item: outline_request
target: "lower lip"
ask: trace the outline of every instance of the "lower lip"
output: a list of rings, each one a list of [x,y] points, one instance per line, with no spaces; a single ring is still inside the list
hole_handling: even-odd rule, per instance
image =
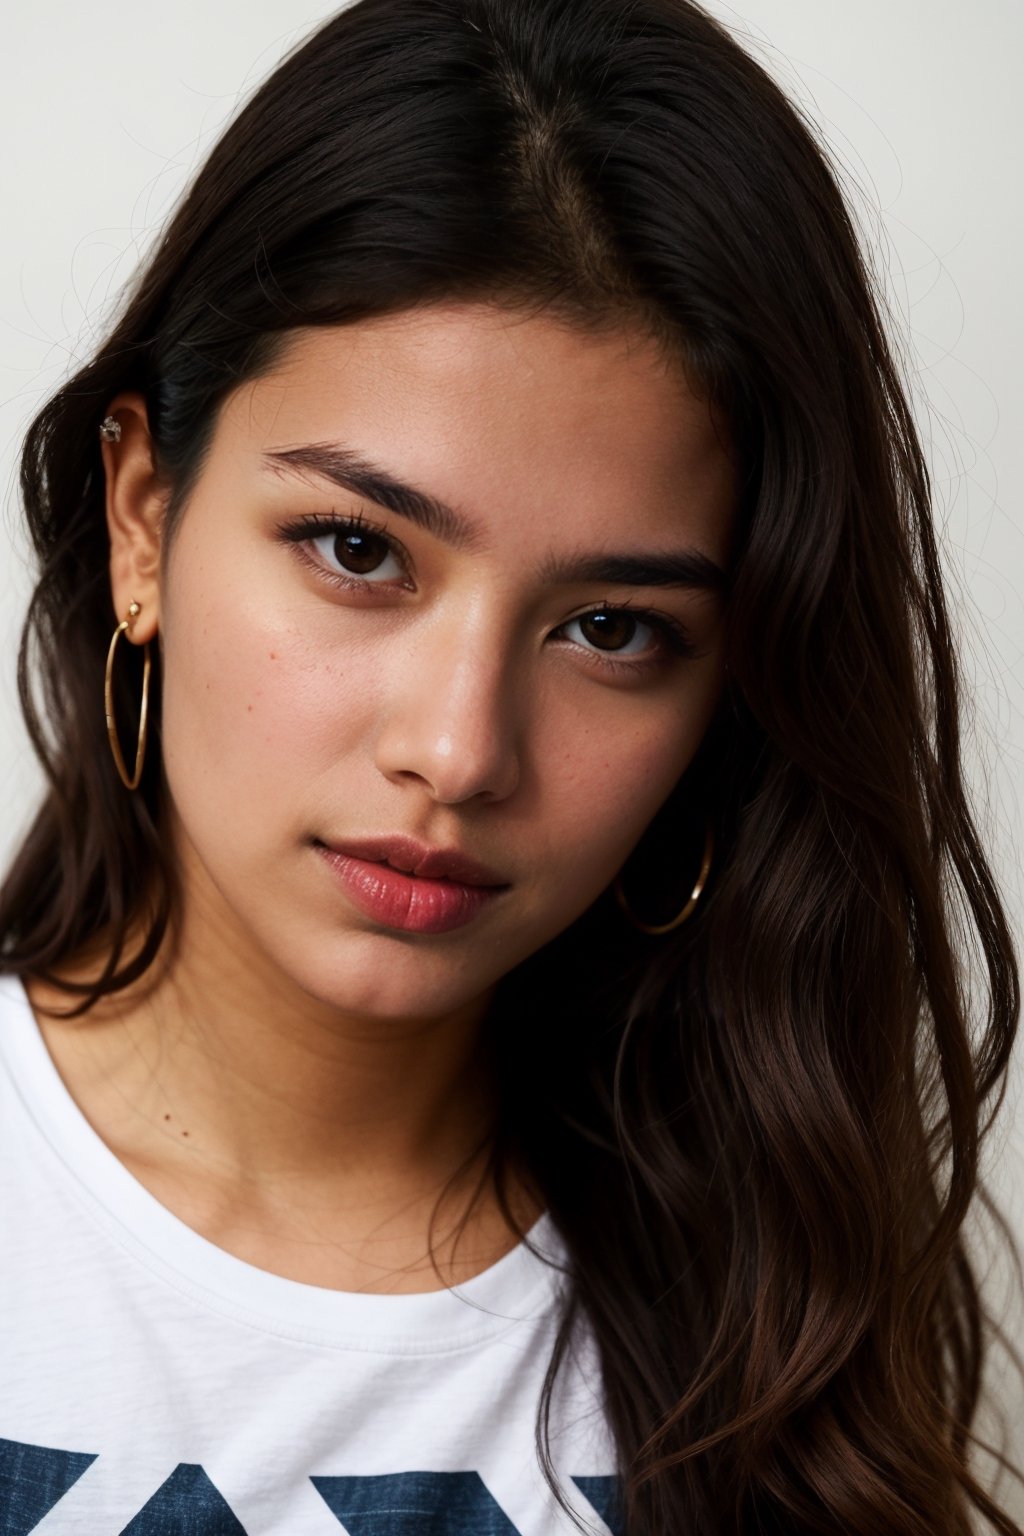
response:
[[[471,922],[483,908],[508,887],[467,885],[458,882],[412,876],[383,864],[344,855],[317,843],[317,851],[339,879],[347,895],[362,912],[384,926],[402,931],[433,934],[451,931]]]

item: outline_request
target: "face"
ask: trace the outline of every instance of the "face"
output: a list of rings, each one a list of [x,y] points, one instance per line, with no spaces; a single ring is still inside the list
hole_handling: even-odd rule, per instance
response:
[[[690,392],[681,369],[638,330],[591,335],[543,314],[526,317],[488,304],[451,304],[295,335],[271,372],[241,387],[222,405],[209,454],[144,612],[158,624],[163,674],[163,755],[187,903],[202,885],[205,915],[311,996],[354,1016],[434,1016],[484,998],[501,976],[564,929],[605,890],[698,748],[722,688],[722,596],[715,573],[729,562],[734,473],[706,406]],[[114,558],[115,598],[122,613],[144,578]]]

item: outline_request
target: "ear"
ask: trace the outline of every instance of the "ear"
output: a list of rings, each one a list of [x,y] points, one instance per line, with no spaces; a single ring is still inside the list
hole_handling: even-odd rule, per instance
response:
[[[139,602],[141,610],[127,634],[134,644],[143,644],[158,632],[160,612],[160,559],[168,487],[158,478],[145,400],[140,392],[123,392],[110,401],[108,412],[122,429],[119,441],[102,440],[101,449],[106,481],[106,519],[110,542],[110,574],[113,603],[118,620],[127,618],[131,601]]]

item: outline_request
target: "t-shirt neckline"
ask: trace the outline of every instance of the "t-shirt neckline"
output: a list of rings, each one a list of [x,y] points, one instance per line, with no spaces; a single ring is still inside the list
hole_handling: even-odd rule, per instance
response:
[[[384,1294],[340,1291],[291,1279],[252,1265],[202,1236],[160,1202],[119,1160],[78,1107],[51,1057],[20,975],[0,974],[0,997],[10,1005],[0,1011],[0,1058],[26,1110],[91,1213],[112,1238],[152,1272],[196,1302],[263,1330],[338,1347],[398,1353],[441,1352],[469,1345],[550,1309],[556,1294],[565,1250],[546,1211],[531,1227],[526,1238],[495,1263],[458,1287],[418,1293]]]

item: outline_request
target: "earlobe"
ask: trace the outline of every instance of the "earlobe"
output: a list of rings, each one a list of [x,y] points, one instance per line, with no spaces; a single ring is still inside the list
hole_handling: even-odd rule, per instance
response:
[[[106,520],[110,543],[110,573],[113,608],[119,619],[125,616],[132,601],[138,602],[141,610],[130,633],[133,643],[142,644],[156,634],[159,617],[161,543],[166,505],[166,489],[157,472],[145,398],[138,392],[123,392],[110,401],[99,431],[106,489],[105,498]]]

